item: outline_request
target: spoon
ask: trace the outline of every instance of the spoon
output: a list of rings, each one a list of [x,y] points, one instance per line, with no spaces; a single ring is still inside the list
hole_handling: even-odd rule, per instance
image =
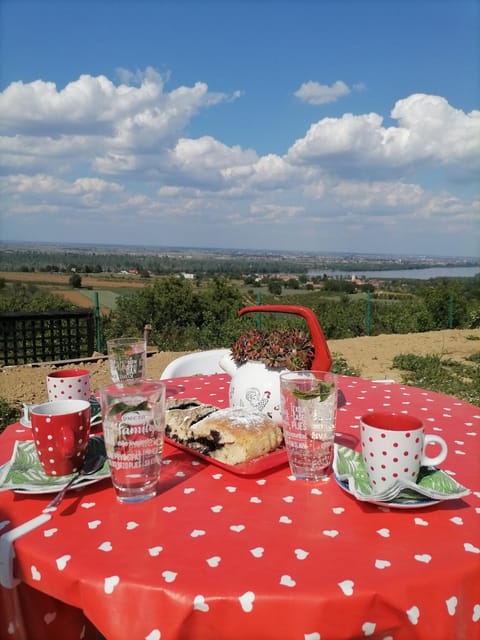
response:
[[[100,453],[86,458],[81,468],[56,495],[43,511],[44,513],[48,513],[56,509],[63,499],[66,493],[76,480],[83,476],[92,475],[101,468],[104,464],[106,457],[105,455]]]

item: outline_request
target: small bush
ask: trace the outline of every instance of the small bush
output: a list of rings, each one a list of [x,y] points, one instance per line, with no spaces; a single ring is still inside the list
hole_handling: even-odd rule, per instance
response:
[[[0,398],[0,433],[10,424],[16,422],[20,418],[21,414],[21,410],[17,407],[8,404],[8,403],[4,398]]]

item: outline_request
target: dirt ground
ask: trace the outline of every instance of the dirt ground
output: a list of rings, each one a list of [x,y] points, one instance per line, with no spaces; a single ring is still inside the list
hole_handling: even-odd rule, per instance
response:
[[[358,370],[363,377],[373,379],[391,379],[401,382],[401,372],[392,368],[392,361],[396,355],[410,353],[421,355],[439,355],[461,361],[470,355],[480,352],[480,329],[473,330],[451,330],[399,335],[386,335],[327,341],[331,352],[335,356],[344,358],[348,365]],[[29,365],[10,367],[0,367],[0,396],[10,404],[33,403],[46,401],[46,384],[45,379],[48,372],[55,368],[64,368],[65,364],[57,365],[45,364],[41,366]],[[76,361],[75,366],[83,366],[92,372],[92,388],[94,392],[111,380],[107,360],[91,358],[84,361],[82,365]],[[147,377],[158,378],[168,363],[183,354],[168,352],[151,353],[147,359]]]

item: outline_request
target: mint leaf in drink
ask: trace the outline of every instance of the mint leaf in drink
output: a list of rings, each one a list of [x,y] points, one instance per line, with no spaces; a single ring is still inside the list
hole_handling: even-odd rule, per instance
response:
[[[322,401],[326,400],[330,395],[333,384],[332,382],[319,381],[317,385],[311,389],[307,391],[303,391],[299,389],[293,390],[293,394],[296,398],[305,400],[318,398]]]

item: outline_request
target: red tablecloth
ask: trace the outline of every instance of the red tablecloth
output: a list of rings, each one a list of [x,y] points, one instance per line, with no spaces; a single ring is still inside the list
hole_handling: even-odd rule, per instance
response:
[[[360,503],[340,488],[333,477],[328,482],[311,484],[292,479],[287,464],[257,477],[241,477],[167,445],[165,450],[160,494],[152,500],[138,505],[118,504],[109,480],[70,494],[50,522],[16,541],[16,574],[25,583],[18,595],[25,606],[27,589],[31,613],[36,592],[43,593],[35,604],[37,620],[29,638],[86,638],[90,629],[81,612],[110,640],[253,639],[331,640],[369,637],[377,639],[471,640],[480,636],[480,408],[450,397],[396,384],[383,384],[357,378],[339,377],[344,403],[338,411],[338,430],[356,440],[359,415],[374,408],[408,411],[424,419],[427,432],[440,433],[449,443],[449,455],[442,467],[473,492],[465,498],[419,509],[401,510]],[[191,397],[223,407],[227,405],[228,376],[216,375],[167,381],[168,395]],[[0,527],[5,531],[38,514],[48,501],[48,496],[30,496],[0,492]],[[15,438],[29,438],[29,430],[12,424],[0,439],[0,463],[8,459]],[[7,638],[12,615],[3,608],[0,638]],[[69,611],[78,617],[66,622]]]

